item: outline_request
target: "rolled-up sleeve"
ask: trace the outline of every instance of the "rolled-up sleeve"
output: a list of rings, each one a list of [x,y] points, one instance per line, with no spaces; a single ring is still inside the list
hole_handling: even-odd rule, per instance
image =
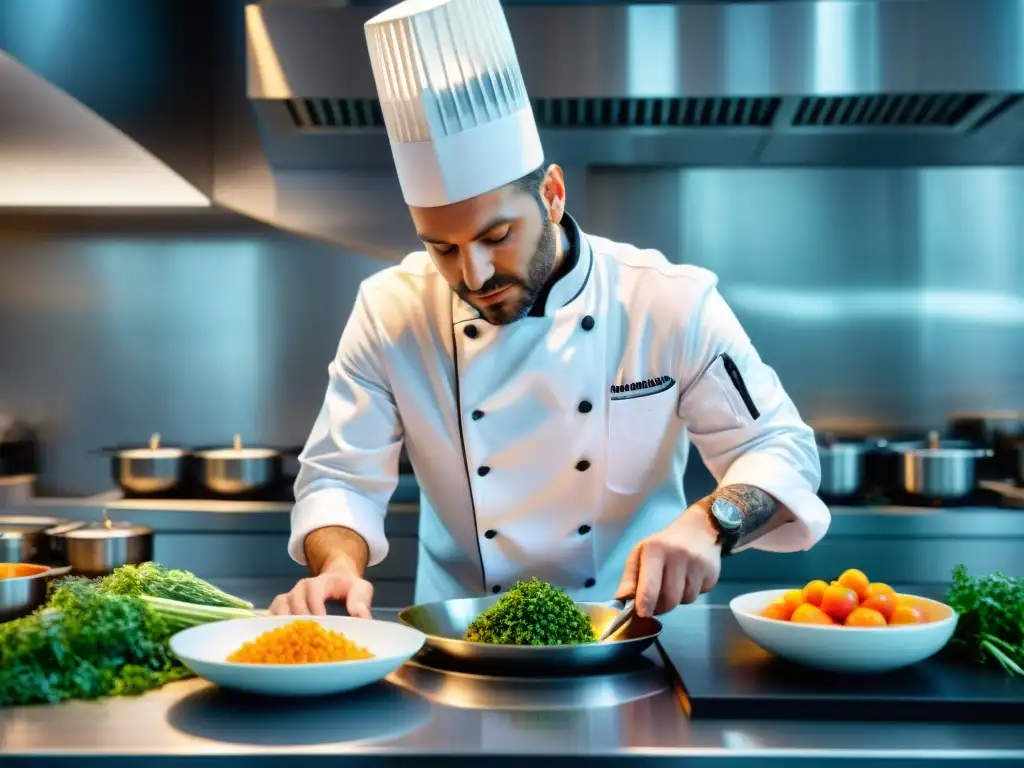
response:
[[[304,542],[309,533],[322,527],[339,526],[353,530],[365,540],[369,549],[369,565],[376,565],[387,556],[388,544],[384,528],[387,505],[398,482],[398,460],[403,438],[400,418],[385,369],[381,335],[361,289],[341,338],[336,355],[328,367],[329,381],[324,400],[307,442],[299,458],[300,468],[294,487],[296,502],[292,511],[288,553],[297,563],[306,565]]]
[[[745,331],[718,291],[715,277],[704,272],[705,278],[687,313],[679,366],[683,389],[679,404],[679,416],[684,419],[689,434],[702,459],[720,486],[742,484],[757,487],[773,496],[790,511],[795,519],[753,541],[750,547],[766,551],[787,552],[809,549],[827,533],[831,515],[817,494],[820,481],[820,462],[813,431],[802,419],[773,369],[762,361]]]

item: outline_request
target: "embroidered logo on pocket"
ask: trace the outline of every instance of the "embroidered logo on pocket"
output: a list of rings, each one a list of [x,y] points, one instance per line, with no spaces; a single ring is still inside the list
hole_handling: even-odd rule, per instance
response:
[[[650,379],[617,385],[610,385],[610,399],[614,401],[653,395],[664,391],[674,386],[675,382],[674,378],[667,376],[658,376]]]

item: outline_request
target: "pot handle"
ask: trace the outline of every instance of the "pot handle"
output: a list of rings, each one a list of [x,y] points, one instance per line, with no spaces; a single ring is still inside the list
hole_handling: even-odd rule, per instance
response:
[[[68,575],[72,570],[72,565],[60,566],[62,567],[52,568],[46,572],[46,578],[59,578]]]

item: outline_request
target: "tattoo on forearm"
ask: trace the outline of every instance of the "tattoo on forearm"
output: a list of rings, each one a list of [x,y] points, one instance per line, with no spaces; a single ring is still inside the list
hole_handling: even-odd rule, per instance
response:
[[[778,505],[776,501],[771,495],[756,487],[745,485],[728,485],[720,488],[709,496],[709,501],[713,501],[718,498],[726,499],[736,505],[741,512],[742,520],[739,536],[741,540],[756,531],[772,519],[778,509]]]

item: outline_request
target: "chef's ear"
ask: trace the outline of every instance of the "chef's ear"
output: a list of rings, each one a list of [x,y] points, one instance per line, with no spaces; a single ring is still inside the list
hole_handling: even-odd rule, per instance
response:
[[[550,221],[555,224],[560,223],[565,212],[566,189],[563,171],[557,164],[551,164],[547,169],[541,191],[549,213]]]

